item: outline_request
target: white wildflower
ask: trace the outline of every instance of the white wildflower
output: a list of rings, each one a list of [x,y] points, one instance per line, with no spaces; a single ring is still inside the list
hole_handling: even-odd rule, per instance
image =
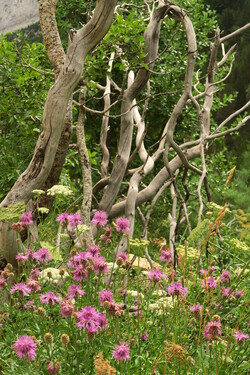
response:
[[[68,196],[73,194],[72,189],[71,191],[70,187],[61,185],[54,185],[54,186],[47,190],[47,194],[53,196],[57,195],[61,195]]]

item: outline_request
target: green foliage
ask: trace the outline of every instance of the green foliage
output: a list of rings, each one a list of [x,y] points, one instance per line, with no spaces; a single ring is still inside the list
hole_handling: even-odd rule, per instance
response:
[[[202,243],[207,237],[209,232],[209,225],[210,221],[209,219],[205,219],[199,223],[196,228],[193,229],[191,233],[188,237],[187,240],[189,246],[198,248],[201,246],[201,242],[203,245],[203,246],[207,243]]]
[[[44,76],[25,65],[29,64],[37,69],[47,68],[47,62],[44,45],[40,43],[34,43],[30,45],[23,41],[15,40],[15,42],[8,42],[4,36],[0,36],[0,58],[1,62],[0,69],[0,142],[1,153],[0,176],[0,200],[1,200],[22,172],[27,166],[31,158],[37,137],[41,130],[41,122],[44,103],[47,93],[52,81],[50,77]]]
[[[229,189],[227,193],[227,199],[229,202],[231,207],[234,209],[238,207],[245,211],[249,213],[250,211],[250,180],[249,167],[250,149],[249,145],[248,147],[241,157],[241,163],[237,167],[235,171],[233,180],[230,182]]]
[[[15,204],[10,204],[8,207],[4,207],[0,209],[0,223],[1,221],[5,222],[12,223],[19,220],[20,216],[24,211],[25,213],[25,203],[23,202],[19,202]]]

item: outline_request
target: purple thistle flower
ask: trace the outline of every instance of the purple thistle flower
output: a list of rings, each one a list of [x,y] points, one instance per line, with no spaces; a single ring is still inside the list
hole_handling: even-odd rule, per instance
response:
[[[16,341],[12,346],[12,347],[16,354],[19,358],[24,358],[30,360],[34,359],[37,355],[36,352],[37,346],[34,340],[31,336],[20,336]]]
[[[224,282],[229,282],[231,277],[229,272],[225,270],[224,270],[221,275],[221,281]]]
[[[217,338],[219,336],[221,336],[221,323],[218,321],[212,321],[208,323],[207,324],[205,327],[204,332],[203,334],[205,338],[209,340]]]
[[[249,338],[249,335],[244,333],[245,332],[239,331],[236,332],[236,333],[232,335],[232,336],[236,338],[237,342],[237,344],[241,346],[242,345],[244,344],[245,340]]]
[[[116,260],[117,261],[120,257],[125,264],[127,261],[127,254],[124,252],[122,252],[118,254]]]
[[[53,375],[58,374],[61,368],[61,366],[60,368],[61,363],[60,361],[54,360],[55,361],[50,361],[47,366],[46,368],[49,373]]]
[[[116,224],[115,222],[116,230],[117,232],[121,232],[125,234],[129,233],[129,221],[128,219],[124,217],[121,217],[116,219]]]
[[[244,294],[242,290],[236,290],[235,293],[236,297],[240,298],[240,297],[244,296]]]
[[[6,285],[6,279],[4,278],[0,278],[0,290],[2,290]]]
[[[100,251],[100,246],[96,245],[93,245],[93,244],[88,247],[88,252],[91,253],[92,256],[98,255]]]
[[[148,277],[150,281],[154,281],[155,283],[161,281],[159,280],[164,279],[166,278],[166,274],[163,274],[161,270],[157,269],[153,269],[148,271]]]
[[[111,233],[111,227],[106,227],[105,229],[105,233],[100,236],[100,237],[105,243],[106,245],[109,241],[110,243]]]
[[[148,334],[144,332],[145,333],[141,333],[139,336],[140,340],[144,341],[148,339]]]
[[[190,311],[194,313],[194,315],[199,317],[202,310],[203,310],[203,306],[197,303],[197,304],[194,305],[190,307]]]
[[[99,292],[99,299],[102,306],[106,302],[110,302],[110,303],[114,302],[113,298],[113,294],[111,290],[106,290],[104,289]]]
[[[35,269],[31,270],[30,275],[30,279],[32,279],[37,280],[39,277],[41,272],[40,272],[38,268],[33,268]]]
[[[65,300],[61,302],[61,315],[64,317],[72,316],[72,315],[74,312],[74,306],[70,300]]]
[[[107,223],[108,222],[107,217],[107,213],[104,211],[99,211],[95,212],[93,219],[90,221],[95,225],[101,227],[105,226]]]
[[[68,215],[67,220],[68,218],[69,224],[72,227],[76,227],[77,225],[81,225],[82,223],[81,217],[80,214],[76,213],[74,214]]]
[[[41,302],[51,306],[51,305],[55,305],[55,302],[58,302],[58,304],[61,300],[61,298],[57,296],[56,295],[54,292],[46,292],[46,293],[41,295],[40,298],[40,300]]]
[[[19,263],[27,261],[29,257],[28,255],[25,255],[21,253],[20,253],[16,255],[16,259]]]
[[[211,288],[216,288],[218,284],[216,283],[214,278],[212,277],[208,277],[207,279],[203,280],[202,281],[202,285],[204,288],[213,289]]]
[[[183,289],[181,282],[174,282],[168,286],[167,291],[170,295],[174,296],[175,295],[184,297],[188,290],[185,286]]]
[[[129,350],[130,352],[128,345],[124,343],[126,342],[121,341],[120,343],[115,345],[115,350],[113,351],[112,352],[113,357],[117,360],[121,361],[125,361],[130,359]]]
[[[66,212],[62,212],[64,213],[59,214],[56,220],[56,221],[61,223],[62,224],[68,223],[67,222],[67,221],[69,214]]]
[[[228,287],[226,288],[222,288],[221,291],[221,295],[226,298],[227,297],[231,296],[230,295],[230,289],[232,288]]]
[[[14,294],[17,291],[20,296],[26,296],[30,294],[31,292],[31,288],[24,283],[17,283],[11,288],[10,293],[10,294]]]
[[[98,332],[98,329],[104,329],[106,325],[106,318],[103,314],[99,314],[94,307],[90,306],[83,307],[77,314],[78,323],[76,324],[78,328],[85,328],[89,333],[93,333]]]
[[[48,249],[46,248],[41,248],[37,251],[32,253],[32,255],[33,259],[37,260],[42,263],[49,262],[51,259],[51,257]]]
[[[164,249],[164,251],[163,249],[161,253],[160,260],[161,260],[168,263],[172,263],[172,252],[168,249]]]
[[[95,256],[94,256],[92,260],[93,260],[94,266],[94,272],[98,274],[99,273],[101,272],[106,273],[108,272],[108,267],[106,263],[106,259],[103,257],[101,257],[97,255]]]
[[[78,265],[80,266],[77,266],[73,272],[73,280],[81,282],[83,279],[87,279],[88,275],[88,271],[86,269],[83,265]]]
[[[79,253],[73,257],[74,265],[77,266],[83,265],[86,266],[89,260],[92,259],[92,254],[89,252],[81,252]]]
[[[36,305],[34,304],[34,300],[30,300],[28,301],[24,304],[24,308],[27,309],[36,309]]]
[[[32,290],[30,291],[36,292],[41,290],[41,288],[38,281],[31,278],[30,277],[27,281],[27,286]]]
[[[21,225],[23,226],[27,226],[33,224],[32,215],[32,213],[30,212],[24,212],[21,216]]]
[[[75,299],[75,298],[83,296],[85,294],[84,289],[83,291],[79,285],[70,285],[68,288],[68,292],[66,296],[67,298],[71,299]]]

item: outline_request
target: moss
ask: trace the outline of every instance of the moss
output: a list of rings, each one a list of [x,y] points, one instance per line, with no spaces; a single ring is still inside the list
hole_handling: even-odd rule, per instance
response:
[[[12,223],[20,220],[20,217],[23,212],[25,212],[25,203],[23,202],[17,202],[19,203],[11,204],[5,208],[5,207],[0,209],[0,221],[5,222]]]

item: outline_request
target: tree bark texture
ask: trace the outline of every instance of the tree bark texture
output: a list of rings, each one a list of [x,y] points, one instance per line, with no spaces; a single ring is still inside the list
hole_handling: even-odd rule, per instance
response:
[[[0,205],[0,207],[4,207],[16,202],[21,201],[28,202],[32,195],[32,190],[40,188],[46,180],[52,167],[62,131],[68,104],[74,89],[78,83],[82,75],[84,61],[88,53],[106,34],[111,24],[116,3],[116,0],[98,0],[93,17],[84,27],[77,31],[75,30],[70,32],[68,50],[64,60],[64,64],[54,84],[49,91],[45,105],[42,124],[42,131],[37,142],[33,157],[27,169],[18,179],[11,190]]]

